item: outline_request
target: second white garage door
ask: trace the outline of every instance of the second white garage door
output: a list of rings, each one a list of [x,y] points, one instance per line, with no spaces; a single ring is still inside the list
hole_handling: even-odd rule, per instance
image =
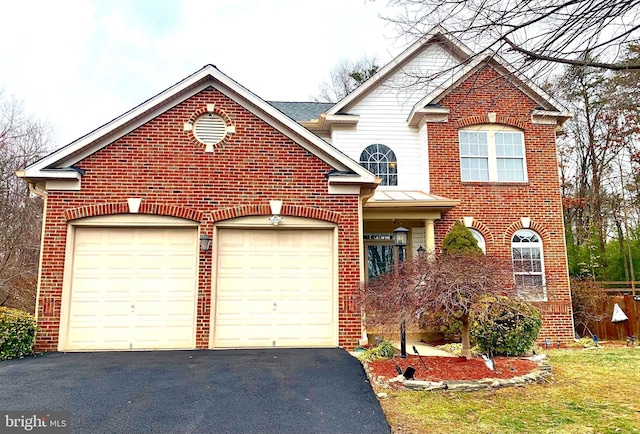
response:
[[[218,236],[217,280],[213,347],[308,347],[337,345],[337,330],[335,306],[333,230],[273,230],[219,229]]]

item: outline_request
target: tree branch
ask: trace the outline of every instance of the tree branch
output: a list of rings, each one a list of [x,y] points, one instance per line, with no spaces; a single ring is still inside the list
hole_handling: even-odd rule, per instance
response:
[[[506,37],[500,38],[509,45],[511,49],[524,55],[531,60],[539,60],[570,65],[575,66],[592,67],[617,71],[630,70],[640,70],[640,63],[606,63],[589,60],[570,59],[539,54],[523,48],[516,44]]]

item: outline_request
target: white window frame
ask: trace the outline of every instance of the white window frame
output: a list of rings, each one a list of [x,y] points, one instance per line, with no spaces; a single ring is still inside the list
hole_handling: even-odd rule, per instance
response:
[[[504,183],[528,183],[528,174],[526,158],[526,145],[524,135],[522,131],[516,128],[504,125],[489,124],[491,125],[476,125],[460,129],[458,133],[460,162],[460,174],[462,182],[481,182]],[[504,132],[513,133],[520,133],[522,144],[522,157],[512,157],[517,160],[521,158],[523,166],[523,180],[499,180],[498,175],[498,166],[497,161],[503,157],[498,157],[496,151],[495,134]],[[482,156],[466,155],[462,153],[461,136],[461,132],[474,132],[485,133],[487,137],[488,155],[486,156],[488,164],[488,179],[464,179],[462,164],[462,158],[483,158]]]
[[[481,232],[476,229],[472,228],[468,228],[476,240],[479,248],[481,249],[484,254],[486,254],[486,242],[484,237]]]
[[[397,158],[393,150],[388,146],[381,143],[374,143],[364,148],[360,155],[359,164],[382,179],[380,186],[391,187],[398,187],[398,175]],[[372,165],[379,166],[384,165],[385,168],[383,172],[373,170]]]
[[[547,292],[545,270],[543,244],[540,235],[536,232],[530,229],[520,229],[514,233],[511,239],[512,263],[514,267],[513,276],[514,274],[514,283],[516,286],[516,293],[520,298],[531,301],[547,301]],[[530,248],[539,250],[540,260],[540,272],[526,271],[516,271],[515,263],[514,250],[516,248]],[[526,290],[519,290],[516,276],[541,276],[542,288],[541,297],[538,297]],[[535,237],[535,241],[524,241],[515,242],[514,239],[517,235],[521,238],[527,237],[531,238]]]

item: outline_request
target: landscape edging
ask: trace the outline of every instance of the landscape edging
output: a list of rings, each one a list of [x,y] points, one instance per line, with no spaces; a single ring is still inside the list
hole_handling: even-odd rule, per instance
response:
[[[550,376],[552,372],[552,367],[546,358],[535,357],[534,361],[538,364],[538,368],[524,375],[507,379],[491,378],[487,378],[476,380],[451,380],[436,382],[429,381],[409,380],[404,379],[401,375],[392,379],[385,379],[382,377],[373,377],[372,373],[367,363],[363,363],[366,372],[371,381],[380,386],[387,387],[391,384],[402,384],[406,389],[418,391],[457,391],[464,392],[511,387],[540,382]]]

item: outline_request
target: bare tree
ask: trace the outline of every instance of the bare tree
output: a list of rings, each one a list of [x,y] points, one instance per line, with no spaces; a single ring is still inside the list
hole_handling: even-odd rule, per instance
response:
[[[600,254],[604,253],[606,236],[606,229],[604,219],[603,203],[605,192],[604,186],[605,178],[611,163],[623,145],[615,136],[609,121],[611,114],[611,106],[608,102],[607,76],[603,71],[592,68],[578,67],[570,67],[563,76],[560,87],[560,94],[574,111],[576,116],[567,122],[566,129],[571,141],[575,166],[573,172],[576,197],[582,198],[584,207],[574,207],[573,224],[577,231],[587,229],[584,234],[576,234],[578,242],[583,242],[588,238],[589,230],[595,231]]]
[[[436,258],[425,256],[397,265],[393,271],[369,281],[363,288],[362,301],[366,314],[366,324],[377,326],[398,326],[404,321],[408,326],[412,324],[419,326],[427,324],[448,323],[453,320],[459,320],[462,324],[461,328],[463,349],[461,355],[470,359],[469,315],[474,304],[487,294],[513,294],[513,281],[511,264],[506,260],[481,254],[443,254]]]
[[[46,125],[36,120],[25,112],[20,102],[12,98],[7,98],[0,91],[0,219],[2,223],[0,227],[0,304],[32,312],[34,311],[40,241],[40,232],[43,202],[42,198],[32,194],[27,184],[16,177],[15,173],[44,155],[48,138],[48,129]]]
[[[600,2],[589,0],[567,0],[558,2],[554,0],[387,0],[388,4],[401,10],[397,16],[384,18],[396,24],[400,33],[414,38],[422,36],[435,25],[442,24],[459,39],[480,51],[489,49],[508,58],[517,67],[521,69],[537,61],[593,67],[616,70],[640,69],[640,62],[622,58],[622,47],[630,43],[638,43],[640,35],[640,0],[613,0],[609,2]],[[607,61],[598,61],[599,57]]]
[[[346,96],[371,77],[378,71],[379,67],[375,58],[364,57],[356,61],[342,60],[331,70],[329,81],[325,81],[320,86],[319,95],[315,100],[326,102],[337,102]]]
[[[566,104],[576,115],[564,125],[564,134],[559,141],[559,152],[565,222],[567,229],[567,244],[572,275],[607,280],[632,279],[633,270],[630,266],[632,259],[625,251],[625,243],[629,248],[630,236],[637,234],[637,226],[631,228],[628,224],[637,221],[640,215],[638,182],[640,146],[640,94],[638,86],[640,70],[610,71],[589,67],[570,66],[551,91]],[[637,46],[628,46],[624,58],[635,62],[639,59]],[[619,258],[612,257],[612,250],[605,247],[616,238],[619,244]],[[624,275],[613,276],[618,259],[623,261]]]
[[[572,307],[576,332],[580,332],[580,328],[582,328],[581,333],[585,332],[590,324],[601,321],[608,317],[613,308],[613,304],[610,297],[608,297],[603,287],[590,279],[571,278],[571,285]]]

